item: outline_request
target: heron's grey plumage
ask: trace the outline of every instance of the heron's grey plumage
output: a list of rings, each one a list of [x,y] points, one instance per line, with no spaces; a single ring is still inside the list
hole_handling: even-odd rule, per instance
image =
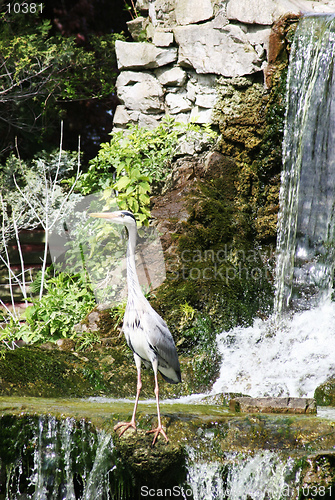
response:
[[[132,301],[128,301],[124,319],[123,329],[129,347],[145,362],[152,364],[153,359],[157,357],[158,363],[158,370],[167,381],[171,383],[176,383],[181,382],[180,367],[178,357],[173,339],[167,325],[151,306],[144,296],[141,301],[135,307]]]
[[[174,341],[166,323],[152,307],[144,295],[138,280],[135,261],[135,253],[137,232],[136,221],[132,213],[127,211],[116,211],[118,212],[107,213],[89,214],[94,217],[101,217],[125,225],[128,231],[127,262],[127,275],[128,297],[123,325],[123,329],[127,343],[133,352],[138,374],[137,393],[132,421],[128,423],[122,422],[115,428],[126,427],[121,434],[130,426],[136,428],[135,421],[135,416],[140,390],[142,386],[140,374],[141,362],[148,366],[152,366],[155,376],[155,391],[157,403],[158,421],[158,427],[154,430],[155,434],[153,444],[154,444],[160,432],[167,439],[166,435],[161,425],[158,395],[157,371],[159,371],[166,381],[172,383],[181,383],[180,365]]]
[[[151,364],[156,358],[158,362],[158,369],[165,379],[166,377],[170,383],[175,383],[181,382],[180,367],[177,353],[174,341],[170,332],[165,322],[153,308],[145,297],[139,284],[135,261],[136,236],[137,234],[136,223],[132,217],[126,225],[128,230],[127,267],[128,299],[124,318],[123,329],[128,344],[131,348],[143,361]]]

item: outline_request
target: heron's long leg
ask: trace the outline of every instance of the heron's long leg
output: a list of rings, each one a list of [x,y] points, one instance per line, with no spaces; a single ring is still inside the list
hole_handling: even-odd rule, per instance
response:
[[[136,424],[135,419],[137,408],[140,392],[142,387],[141,376],[141,358],[134,353],[135,365],[136,363],[137,371],[137,389],[136,396],[133,413],[132,418],[130,422],[120,422],[114,426],[114,428],[115,432],[118,428],[124,427],[120,433],[119,436],[120,436],[130,427],[134,428],[136,431]]]
[[[161,421],[159,402],[159,389],[158,385],[157,368],[157,362],[152,363],[153,367],[155,380],[155,387],[154,392],[155,392],[157,408],[158,424],[157,428],[146,432],[149,433],[154,433],[154,437],[153,439],[152,446],[154,445],[156,441],[159,434],[162,434],[163,436],[166,440],[168,443],[168,438],[162,426]]]

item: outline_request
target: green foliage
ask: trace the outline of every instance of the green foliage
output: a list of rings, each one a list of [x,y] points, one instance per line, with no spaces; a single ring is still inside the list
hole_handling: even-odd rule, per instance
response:
[[[185,302],[180,306],[180,310],[182,314],[181,321],[181,323],[188,322],[188,321],[193,319],[195,314],[196,314],[196,310],[189,304],[186,302]]]
[[[30,161],[25,162],[10,154],[4,165],[0,167],[0,194],[2,201],[0,208],[0,214],[4,219],[5,229],[0,240],[0,249],[14,234],[14,219],[18,230],[25,229],[33,229],[40,225],[49,230],[51,226],[55,226],[65,214],[73,210],[80,198],[78,194],[69,193],[67,186],[61,183],[63,179],[70,176],[78,167],[77,153],[56,150],[48,154],[44,151],[40,152],[38,157],[34,158]]]
[[[142,174],[138,168],[132,168],[128,160],[124,166],[123,164],[121,172],[117,169],[117,179],[113,186],[113,190],[116,190],[118,194],[117,199],[119,209],[124,210],[129,210],[136,216],[139,225],[148,225],[148,219],[150,216],[150,183],[153,178]],[[111,190],[107,188],[104,191],[103,198],[106,202],[106,208],[109,208],[109,199],[114,205],[115,201],[111,197]],[[125,173],[122,176],[123,168],[126,165]]]
[[[115,40],[124,38],[120,35],[106,35],[102,37],[92,36],[90,38],[91,49],[88,51],[81,48],[77,47],[70,52],[71,60],[66,68],[59,76],[59,91],[61,99],[70,100],[80,100],[96,98],[100,98],[110,95],[114,90],[114,85],[116,74],[113,70],[111,60],[114,56],[114,51]],[[61,45],[65,45],[64,51],[67,47],[63,40]],[[53,43],[57,43],[57,38]]]
[[[138,13],[135,6],[135,0],[124,0],[124,6],[125,4],[124,10],[128,12],[130,15],[132,19],[133,19],[137,18],[139,14]]]
[[[90,51],[76,45],[74,37],[50,36],[51,22],[46,20],[39,20],[37,16],[32,16],[32,24],[27,23],[26,18],[22,19],[20,14],[10,18],[3,13],[0,34],[0,50],[2,66],[7,70],[2,74],[3,95],[11,96],[15,93],[16,97],[29,99],[33,97],[41,102],[43,98],[50,99],[51,95],[65,99],[81,99],[99,97],[110,93],[114,88],[113,83],[115,76],[111,69],[111,56],[113,57],[115,40],[123,37],[119,35],[106,35],[102,37],[90,36]]]
[[[126,307],[127,302],[125,301],[113,307],[110,311],[110,315],[113,320],[115,328],[122,326],[123,318],[125,313]]]
[[[100,336],[98,331],[92,331],[88,330],[87,332],[83,332],[80,336],[79,341],[77,347],[78,350],[89,350],[94,346],[101,343],[101,341]]]
[[[26,323],[22,324],[9,324],[5,329],[1,331],[1,340],[12,341],[21,339],[30,343],[34,342],[51,341],[66,337],[72,334],[74,325],[80,321],[95,305],[95,301],[93,293],[90,287],[83,276],[79,274],[72,276],[61,272],[58,276],[48,279],[45,285],[46,293],[40,300],[33,300],[33,305],[28,307],[25,312]]]
[[[60,113],[59,103],[64,100],[101,98],[113,92],[116,75],[114,68],[115,64],[114,46],[116,38],[123,38],[119,35],[112,34],[102,37],[91,36],[89,49],[77,46],[75,37],[50,36],[51,25],[50,21],[42,20],[37,13],[19,14],[7,12],[0,14],[0,48],[2,120],[0,126],[0,136],[7,140],[0,145],[4,151],[8,145],[8,133],[13,130],[28,137],[43,140],[43,136],[36,131],[45,132]]]
[[[179,310],[175,309],[173,312],[175,319],[178,323],[177,331],[179,332],[175,334],[176,339],[178,336],[177,344],[179,349],[184,352],[195,349],[199,354],[204,350],[210,350],[211,344],[215,344],[216,330],[213,323],[208,315],[204,314],[186,302],[179,307]]]
[[[78,274],[72,276],[61,272],[59,275],[51,279],[46,282],[46,293],[40,300],[35,301],[34,305],[27,308],[26,313],[27,322],[33,333],[35,339],[56,340],[60,338],[65,337],[72,333],[73,327],[78,322],[94,307],[95,303],[94,295],[90,287],[85,281],[83,275]]]
[[[88,172],[81,177],[78,186],[83,195],[105,189],[104,198],[108,209],[108,202],[111,198],[113,191],[117,191],[117,203],[121,209],[129,209],[134,213],[141,224],[147,224],[150,213],[150,192],[158,193],[170,172],[170,162],[175,155],[182,140],[188,142],[202,139],[208,143],[214,142],[216,135],[208,126],[202,127],[192,124],[177,123],[171,117],[165,117],[155,129],[150,130],[133,125],[129,126],[127,131],[120,131],[112,132],[110,143],[103,143],[97,156],[91,160]]]
[[[15,190],[14,175],[18,185],[24,189],[28,184],[34,183],[37,178],[41,182],[45,183],[45,177],[50,187],[51,180],[57,176],[58,181],[65,179],[76,171],[78,163],[78,155],[76,152],[60,151],[56,149],[48,153],[42,149],[31,161],[24,161],[18,158],[13,154],[8,157],[3,165],[0,164],[0,191],[4,199],[11,199],[11,191]],[[34,192],[35,187],[31,188]]]

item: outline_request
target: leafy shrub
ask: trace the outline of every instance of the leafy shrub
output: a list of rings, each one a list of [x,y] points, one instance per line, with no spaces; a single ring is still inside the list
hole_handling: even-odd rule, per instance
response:
[[[0,241],[0,263],[6,267],[12,276],[12,280],[19,284],[25,302],[28,296],[24,274],[24,258],[21,248],[19,232],[23,229],[33,229],[39,226],[45,231],[44,252],[42,260],[42,277],[40,291],[40,298],[42,297],[44,282],[43,276],[46,270],[49,239],[52,230],[61,231],[63,226],[63,218],[70,213],[81,199],[81,195],[73,193],[73,189],[67,190],[61,184],[62,179],[70,175],[78,163],[76,179],[80,176],[79,165],[79,158],[76,159],[73,153],[65,152],[61,151],[48,154],[41,152],[39,158],[35,158],[30,162],[23,162],[12,155],[6,160],[5,168],[0,173],[0,216],[1,220],[0,229],[1,236]],[[21,273],[17,276],[12,267],[7,246],[11,237],[15,237],[20,257]],[[10,290],[13,303],[13,289],[10,285]],[[0,297],[0,305],[5,306]]]
[[[83,274],[71,275],[65,273],[61,273],[57,276],[47,280],[45,285],[46,293],[40,300],[35,299],[32,306],[30,306],[25,310],[26,323],[21,325],[11,323],[3,330],[0,339],[12,341],[21,339],[27,342],[55,341],[68,336],[73,332],[73,327],[77,323],[94,307],[95,303],[94,295]]]
[[[107,188],[104,191],[103,198],[106,203],[106,208],[109,208],[110,203],[114,204],[113,192],[111,191],[116,190],[118,194],[117,201],[119,209],[124,210],[129,210],[135,214],[140,225],[148,225],[148,219],[150,216],[150,198],[149,194],[151,189],[150,184],[152,177],[141,174],[140,169],[131,167],[130,162],[127,162],[125,170],[123,164],[120,171],[120,166],[117,170],[117,180],[113,185],[113,190]],[[122,171],[124,175],[120,175]]]
[[[26,311],[26,318],[28,324],[35,335],[35,339],[56,340],[60,338],[68,336],[72,331],[75,324],[79,322],[95,305],[94,295],[90,287],[81,273],[73,276],[61,272],[59,275],[51,279],[46,282],[46,294],[32,306],[28,307]]]
[[[91,35],[89,48],[79,47],[74,37],[51,36],[52,26],[50,21],[42,19],[38,12],[10,14],[8,11],[0,13],[0,63],[3,70],[1,76],[1,92],[2,120],[0,124],[0,154],[13,146],[10,142],[15,135],[24,136],[21,149],[27,150],[27,141],[35,150],[35,143],[40,142],[50,134],[52,123],[59,120],[60,104],[63,101],[99,98],[110,95],[114,91],[115,75],[115,40],[124,37],[114,33],[99,37]]]
[[[169,164],[178,151],[178,145],[184,140],[188,142],[202,141],[207,144],[213,142],[216,135],[208,126],[203,127],[192,124],[182,124],[167,116],[162,121],[155,129],[149,130],[131,124],[126,131],[121,130],[113,132],[109,143],[103,143],[97,156],[91,160],[88,172],[82,175],[79,181],[78,186],[82,194],[88,194],[101,190],[105,190],[104,197],[107,209],[113,192],[117,191],[117,201],[120,209],[130,209],[141,223],[146,224],[150,215],[150,192],[158,193],[169,173]]]
[[[77,153],[73,152],[55,150],[50,153],[41,150],[38,156],[29,161],[23,161],[10,154],[4,165],[0,165],[0,193],[7,211],[5,218],[6,231],[8,238],[14,235],[12,219],[15,218],[18,229],[34,229],[48,216],[50,220],[60,218],[61,212],[72,211],[75,205],[80,198],[79,194],[68,197],[66,186],[62,186],[62,181],[78,169],[78,160]]]

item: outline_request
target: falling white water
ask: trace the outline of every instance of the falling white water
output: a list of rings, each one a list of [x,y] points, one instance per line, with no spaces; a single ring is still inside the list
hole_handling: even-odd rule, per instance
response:
[[[51,417],[47,419],[40,418],[38,424],[38,434],[34,434],[34,452],[32,473],[29,479],[30,485],[34,491],[33,500],[45,500],[48,496],[50,488],[50,483],[55,479],[55,475],[51,475],[50,471],[57,471],[57,469],[59,458],[57,452],[57,445],[58,423],[55,417]],[[65,500],[73,500],[74,497],[68,497],[70,498]]]
[[[292,47],[288,76],[287,105],[283,147],[283,168],[280,195],[280,206],[277,247],[275,307],[273,317],[266,321],[256,320],[251,328],[238,328],[219,334],[217,341],[222,360],[220,376],[213,388],[213,392],[239,392],[253,396],[313,396],[315,388],[335,373],[335,304],[331,302],[335,260],[335,57],[334,49],[335,37],[335,15],[320,16],[316,15],[304,18],[300,21]]]
[[[64,458],[64,467],[65,475],[64,488],[63,498],[66,498],[66,500],[76,500],[75,490],[73,481],[74,477],[73,472],[74,466],[72,458],[73,450],[72,451],[73,441],[73,433],[75,425],[74,419],[67,419],[62,421],[60,426],[61,444],[61,453]]]
[[[307,16],[301,20],[296,31],[291,51],[287,82],[287,99],[283,146],[283,167],[281,180],[279,222],[278,226],[275,311],[279,314],[287,309],[301,310],[316,306],[331,295],[335,260],[335,89],[334,53],[335,33],[335,14]]]
[[[323,304],[313,309],[296,313],[277,326],[273,318],[266,321],[256,320],[253,326],[248,328],[239,327],[227,332],[223,332],[217,337],[218,349],[222,357],[220,375],[213,387],[212,393],[229,392],[240,392],[254,397],[261,396],[302,396],[313,397],[316,387],[323,382],[335,372],[335,342],[334,338],[335,320],[335,304],[328,300]]]
[[[98,445],[94,462],[91,470],[88,475],[85,486],[83,496],[83,500],[102,500],[108,497],[109,473],[116,468],[113,464],[109,464],[107,451],[111,448],[112,444],[111,437],[108,433],[101,432],[98,436]]]
[[[191,447],[187,448],[188,459],[187,470],[188,470],[187,481],[191,489],[194,500],[220,500],[226,498],[226,490],[224,480],[224,467],[222,463],[214,461],[206,462],[197,459],[197,452]]]
[[[32,418],[28,425],[24,420],[22,433],[27,432],[27,424],[30,428],[22,448],[22,436],[18,435],[18,446],[15,442],[17,454],[13,462],[6,470],[7,477],[4,492],[6,500],[66,500],[105,500],[110,497],[110,473],[114,467],[111,455],[113,444],[110,435],[100,431],[92,431],[84,420],[78,423],[75,419],[69,418],[59,420],[52,416],[40,416],[37,422]]]
[[[277,454],[268,450],[258,452],[256,455],[241,460],[229,468],[226,486],[226,489],[229,493],[229,500],[246,500],[250,499],[265,500],[276,500],[280,498],[287,498],[285,499],[297,498],[296,494],[299,483],[300,469],[294,472],[295,460],[291,458],[283,459]]]
[[[194,500],[222,500],[226,498],[230,500],[276,500],[280,498],[297,499],[297,489],[299,485],[301,469],[296,466],[295,460],[289,457],[283,458],[278,453],[267,450],[258,451],[255,455],[246,455],[227,453],[225,462],[205,461],[197,458],[197,454],[192,448],[188,448],[188,471],[187,482],[192,491]]]

